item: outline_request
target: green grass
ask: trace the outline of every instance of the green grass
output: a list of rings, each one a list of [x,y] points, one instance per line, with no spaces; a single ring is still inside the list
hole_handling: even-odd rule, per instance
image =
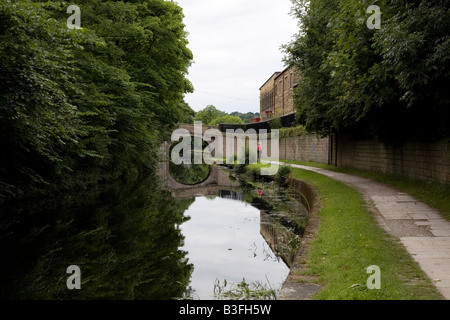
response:
[[[367,178],[386,184],[403,191],[413,196],[418,200],[427,204],[431,207],[439,211],[444,218],[450,221],[450,184],[446,185],[435,182],[429,182],[401,177],[396,175],[379,173],[356,169],[337,168],[332,166],[310,162],[306,162],[286,160],[282,160],[283,162],[303,165],[322,168],[338,172],[361,176]]]
[[[324,288],[313,297],[316,299],[401,300],[443,299],[435,287],[397,239],[387,234],[377,223],[372,213],[367,208],[361,194],[349,186],[322,175],[301,169],[292,168],[291,176],[308,182],[316,188],[319,194],[322,206],[319,213],[320,225],[307,257],[307,270],[300,272],[305,276],[317,276],[317,280]],[[370,265],[378,265],[381,269],[381,281],[382,285],[380,290],[368,290],[367,285],[367,280],[370,275],[365,272]],[[250,168],[254,168],[262,165],[251,165]]]

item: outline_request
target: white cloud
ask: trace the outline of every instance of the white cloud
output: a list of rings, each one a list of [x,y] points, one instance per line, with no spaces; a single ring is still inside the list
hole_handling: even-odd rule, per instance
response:
[[[282,60],[284,55],[280,49],[281,45],[289,42],[294,34],[298,31],[297,22],[289,14],[291,6],[291,0],[178,0],[177,3],[184,9],[186,29],[189,33],[189,47],[194,55],[194,63],[190,68],[188,77],[196,89],[195,93],[186,95],[185,99],[193,109],[197,111],[211,104],[224,111],[259,112],[259,87],[276,71],[281,71],[284,67]]]

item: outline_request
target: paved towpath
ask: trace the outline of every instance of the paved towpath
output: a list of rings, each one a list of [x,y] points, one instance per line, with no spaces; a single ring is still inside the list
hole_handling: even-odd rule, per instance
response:
[[[424,203],[418,201],[411,196],[394,188],[369,179],[319,168],[290,164],[290,166],[315,172],[345,183],[361,191],[366,200],[371,200],[378,211],[376,215],[379,224],[389,233],[397,237],[432,281],[439,291],[446,299],[450,301],[450,222],[444,219],[439,213]]]

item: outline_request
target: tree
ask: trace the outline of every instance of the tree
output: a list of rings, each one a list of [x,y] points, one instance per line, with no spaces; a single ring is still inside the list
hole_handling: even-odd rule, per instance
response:
[[[82,115],[66,93],[70,91],[78,91],[73,79],[74,65],[73,53],[80,45],[81,41],[76,38],[74,32],[62,27],[62,23],[52,18],[50,13],[42,4],[25,1],[13,4],[11,1],[1,0],[0,13],[2,20],[0,39],[2,49],[0,61],[0,85],[2,89],[0,103],[0,133],[2,137],[0,144],[2,152],[1,162],[0,203],[4,198],[20,197],[29,191],[47,185],[54,177],[72,171],[78,158],[97,157],[97,153],[81,144],[83,139],[91,129],[83,124]]]
[[[184,29],[182,9],[172,1],[154,0],[117,1],[82,0],[78,2],[82,12],[82,30],[68,30],[66,4],[58,1],[39,2],[28,0],[19,1],[0,0],[0,13],[2,17],[2,26],[0,30],[0,81],[1,89],[0,112],[1,156],[0,201],[27,195],[51,194],[110,182],[136,171],[143,175],[156,173],[159,145],[165,134],[178,123],[187,120],[192,111],[183,100],[183,94],[192,91],[192,86],[186,78],[187,70],[192,60]]]
[[[381,30],[369,30],[366,26],[368,1],[350,0],[322,0],[312,1],[294,0],[293,13],[300,21],[301,29],[295,40],[284,48],[287,54],[286,62],[297,66],[302,73],[302,79],[295,94],[295,101],[298,119],[308,130],[326,135],[332,132],[351,132],[373,137],[385,142],[399,142],[414,138],[424,140],[449,136],[449,76],[450,68],[447,62],[450,58],[448,32],[450,26],[449,1],[438,1],[433,3],[426,1],[414,2],[403,0],[377,2],[382,12]]]
[[[240,117],[236,116],[229,115],[227,114],[214,119],[211,123],[211,125],[226,124],[244,124],[244,122]]]
[[[250,123],[250,120],[260,117],[260,113],[259,112],[257,113],[249,112],[245,114],[237,111],[230,113],[230,115],[240,117],[244,123]]]
[[[324,134],[328,134],[332,130],[330,120],[327,114],[332,105],[332,99],[328,86],[331,71],[327,69],[323,63],[332,49],[334,40],[331,33],[331,26],[329,22],[337,7],[337,0],[327,0],[309,1],[301,0],[297,1],[293,0],[292,14],[299,20],[300,31],[295,40],[283,47],[287,54],[286,62],[297,66],[298,70],[301,70],[302,78],[297,90],[294,93],[294,103],[297,110],[297,118],[300,123],[305,124],[307,130]]]
[[[216,107],[212,105],[208,105],[207,107],[200,111],[196,113],[195,117],[195,121],[200,121],[205,125],[211,125],[212,123],[215,119],[220,117],[226,115],[226,113],[217,109]]]

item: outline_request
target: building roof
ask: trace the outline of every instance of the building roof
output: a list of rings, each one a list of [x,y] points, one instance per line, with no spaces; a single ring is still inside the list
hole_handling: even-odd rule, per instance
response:
[[[275,80],[281,76],[283,74],[289,69],[293,67],[291,64],[290,66],[286,67],[283,71],[279,72],[275,79]]]
[[[264,82],[264,84],[258,89],[260,90],[266,85],[268,81],[272,79],[274,77],[275,77],[274,80],[276,80],[278,78],[288,70],[294,66],[290,65],[288,66],[287,66],[284,70],[280,72],[276,72]]]
[[[272,79],[274,76],[277,77],[283,72],[275,72],[272,76],[268,78],[265,82],[259,89],[260,90],[266,85],[268,81]]]

